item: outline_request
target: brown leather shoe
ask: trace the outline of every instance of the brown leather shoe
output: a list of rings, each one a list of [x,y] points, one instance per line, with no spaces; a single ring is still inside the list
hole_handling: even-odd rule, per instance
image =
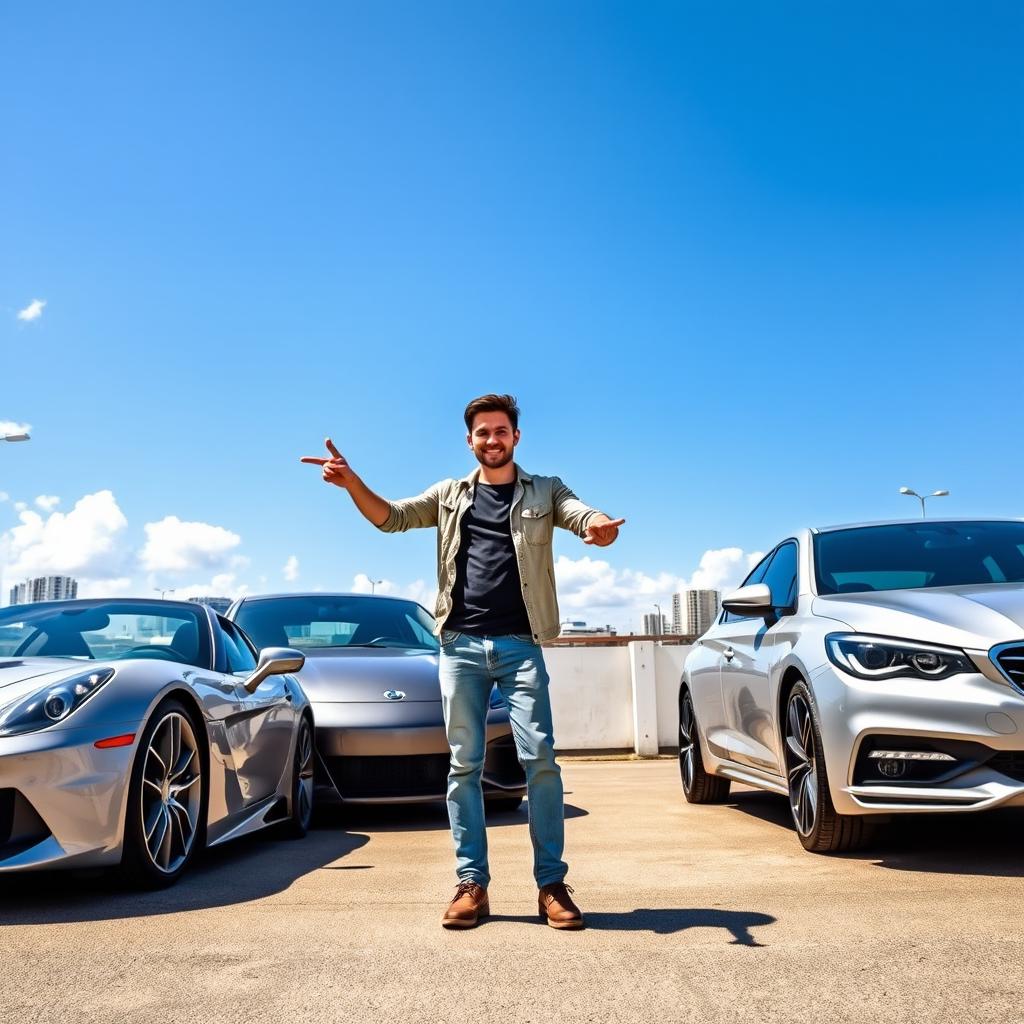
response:
[[[575,891],[563,882],[557,882],[540,888],[538,896],[538,909],[540,917],[546,920],[549,926],[558,929],[579,929],[584,927],[584,920],[581,912],[569,895]]]
[[[489,904],[486,888],[473,881],[464,881],[459,883],[454,897],[443,915],[442,926],[446,928],[471,928],[476,926],[481,918],[486,917],[489,913]]]

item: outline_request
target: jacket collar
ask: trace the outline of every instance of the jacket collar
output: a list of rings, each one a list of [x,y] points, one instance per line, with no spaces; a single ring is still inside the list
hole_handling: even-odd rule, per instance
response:
[[[480,475],[480,467],[478,466],[460,480],[460,484],[471,489],[475,487]],[[529,474],[516,462],[517,477],[517,481],[526,484],[532,483],[532,475]]]

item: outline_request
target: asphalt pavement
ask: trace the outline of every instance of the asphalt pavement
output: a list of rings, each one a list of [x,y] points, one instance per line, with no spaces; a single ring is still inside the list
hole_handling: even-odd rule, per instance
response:
[[[907,1022],[1016,1022],[1024,1018],[1024,960],[1021,925],[1024,811],[904,820],[884,830],[869,851],[832,858],[806,854],[789,827],[784,799],[739,788],[726,806],[690,807],[683,802],[675,761],[569,761],[565,765],[569,878],[589,924],[583,932],[554,931],[537,919],[526,809],[491,821],[492,917],[475,931],[444,932],[438,921],[455,883],[444,806],[378,808],[325,815],[302,842],[252,838],[209,853],[175,888],[155,893],[124,892],[103,875],[48,874],[0,877],[0,1005],[4,1021],[203,1022],[401,1021],[406,1022],[694,1021]]]

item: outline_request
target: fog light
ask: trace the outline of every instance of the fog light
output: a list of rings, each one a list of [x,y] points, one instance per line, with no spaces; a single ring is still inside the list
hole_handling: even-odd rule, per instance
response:
[[[909,751],[887,750],[874,750],[868,755],[870,759],[905,761],[929,761],[956,762],[955,758],[947,754],[933,751]]]
[[[885,758],[877,760],[877,768],[880,773],[888,778],[899,778],[905,775],[907,771],[907,761],[890,758]]]

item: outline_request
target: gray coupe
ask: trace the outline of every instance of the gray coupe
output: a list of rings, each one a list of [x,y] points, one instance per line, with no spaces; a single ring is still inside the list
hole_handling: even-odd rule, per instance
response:
[[[444,726],[438,670],[439,645],[433,617],[417,602],[384,596],[312,593],[245,597],[228,609],[228,618],[240,624],[258,646],[285,645],[303,650],[307,658],[299,679],[313,706],[316,722],[318,796],[352,803],[401,803],[445,800],[450,757]],[[493,689],[487,719],[487,750],[483,772],[483,787],[487,808],[506,811],[518,808],[526,792],[525,776],[518,760],[507,709],[498,691]]]
[[[291,836],[304,836],[310,820],[313,795],[313,716],[301,686],[290,676],[304,664],[301,652],[285,649],[257,651],[239,627],[197,603],[118,599],[53,602],[9,607],[0,611],[0,872],[55,867],[119,866],[130,881],[158,887],[176,881],[203,845],[213,846],[276,823]]]

